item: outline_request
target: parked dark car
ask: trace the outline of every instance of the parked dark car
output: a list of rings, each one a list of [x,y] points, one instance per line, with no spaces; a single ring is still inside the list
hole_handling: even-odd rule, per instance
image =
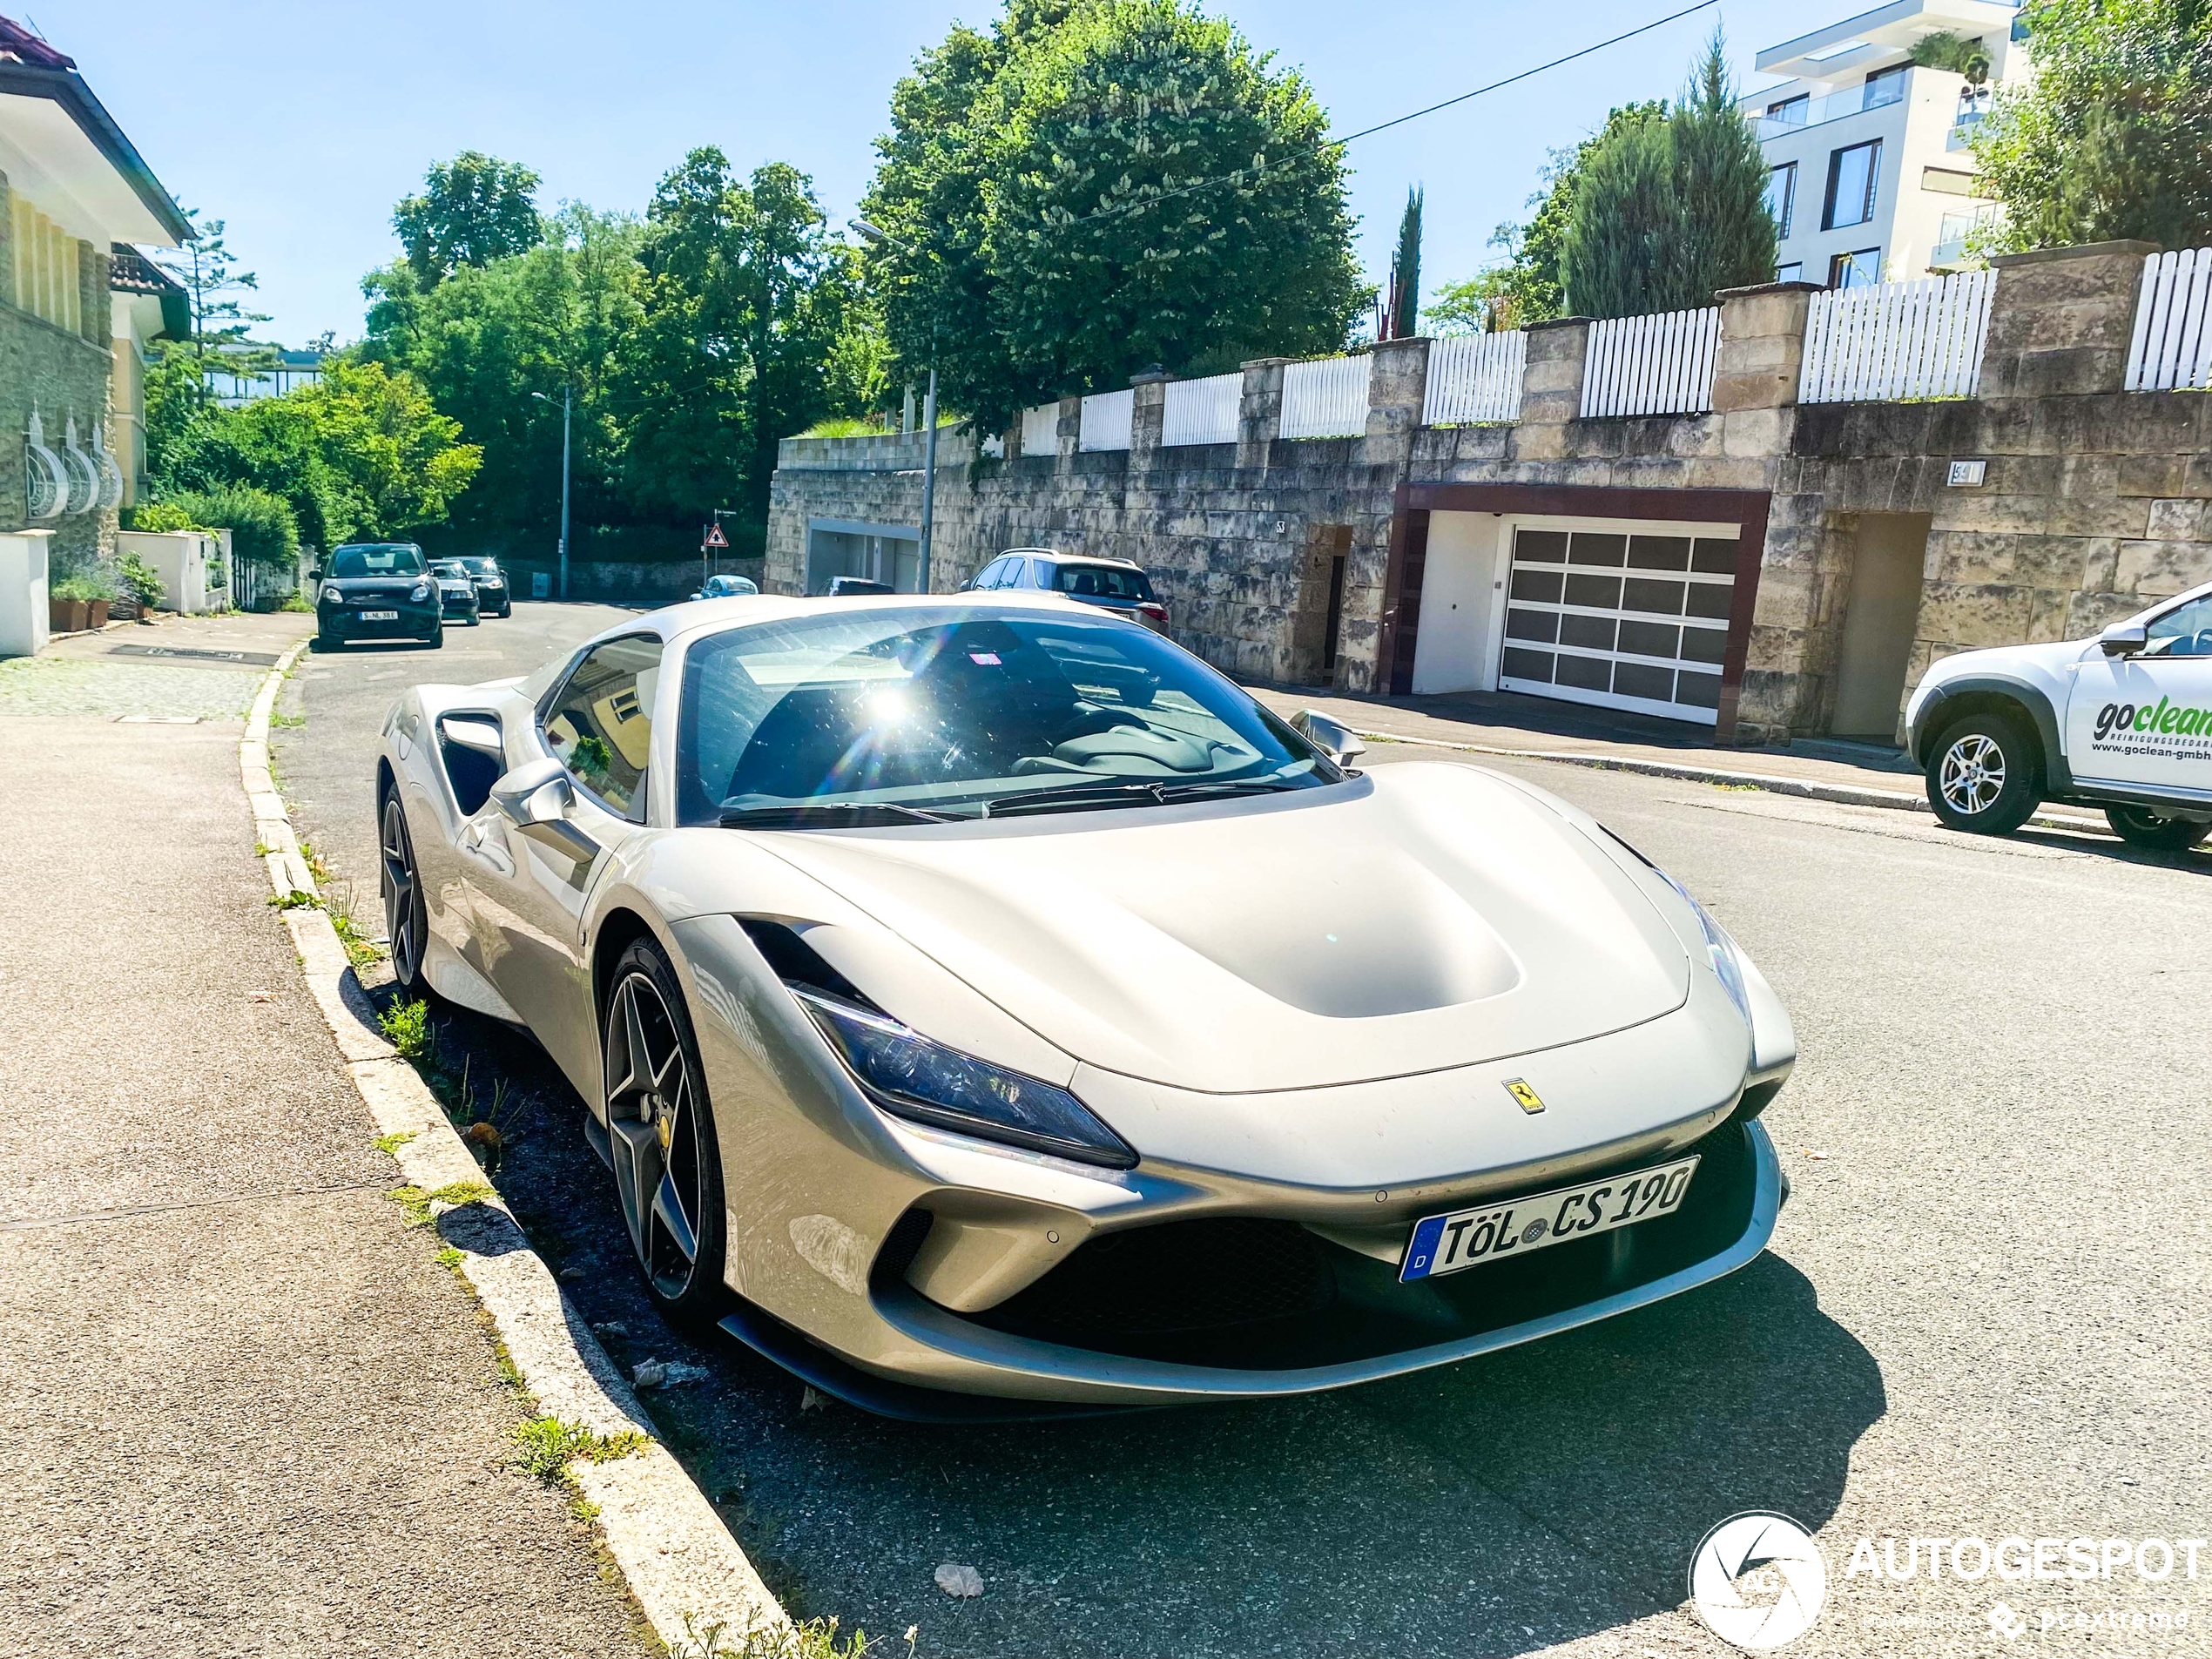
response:
[[[1075,600],[1113,611],[1163,633],[1167,630],[1170,613],[1157,597],[1145,572],[1132,561],[1075,555],[1042,547],[1007,550],[984,567],[967,586],[973,591],[1018,589],[1055,592]]]
[[[832,579],[821,597],[844,597],[861,595],[890,595],[896,591],[889,583],[858,577],[840,576]]]
[[[693,600],[745,596],[759,596],[759,586],[746,577],[732,574],[718,574],[710,577],[700,590],[695,591],[689,597]]]
[[[458,557],[431,561],[428,570],[441,590],[442,616],[447,619],[458,619],[469,626],[480,625],[481,608],[475,583],[464,563]]]
[[[345,544],[334,550],[317,587],[317,649],[330,649],[351,640],[367,638],[413,638],[432,645],[442,645],[443,610],[440,583],[429,574],[421,547],[410,543]]]
[[[512,591],[505,573],[495,558],[484,556],[464,556],[456,561],[465,568],[476,590],[480,614],[507,617],[512,615]]]

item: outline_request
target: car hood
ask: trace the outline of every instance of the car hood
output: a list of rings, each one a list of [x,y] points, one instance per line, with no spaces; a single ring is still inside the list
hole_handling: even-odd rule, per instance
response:
[[[416,586],[428,578],[421,575],[383,576],[325,578],[317,585],[326,588],[334,588],[348,599],[408,597]]]
[[[1037,818],[928,830],[762,834],[773,853],[833,889],[1065,1053],[1108,1071],[1209,1092],[1243,1092],[1341,1084],[1470,1064],[1558,1046],[1656,1019],[1684,1003],[1689,962],[1681,941],[1625,870],[1532,790],[1469,766],[1406,763],[1345,784],[1285,798]],[[897,1012],[897,987],[863,987]]]

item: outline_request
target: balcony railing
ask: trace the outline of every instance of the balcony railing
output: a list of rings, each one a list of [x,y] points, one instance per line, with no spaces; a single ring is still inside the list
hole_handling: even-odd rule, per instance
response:
[[[1757,138],[1762,141],[1904,101],[1912,71],[1905,74],[1883,77],[1829,95],[1793,99],[1773,106],[1773,113],[1755,111],[1750,114]]]

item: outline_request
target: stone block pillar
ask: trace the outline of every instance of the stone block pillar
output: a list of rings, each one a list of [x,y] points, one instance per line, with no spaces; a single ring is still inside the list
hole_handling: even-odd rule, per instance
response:
[[[1990,261],[1998,271],[1982,363],[1979,395],[1985,401],[2121,392],[2123,381],[2143,265],[2158,246],[2141,241],[2119,241],[2000,256]]]
[[[1581,388],[1591,320],[1577,317],[1538,323],[1528,328],[1520,415],[1508,440],[1509,460],[1557,460],[1568,455],[1567,426],[1580,417]]]
[[[1358,456],[1365,465],[1403,468],[1410,459],[1414,434],[1422,422],[1430,343],[1425,336],[1376,342],[1370,354],[1369,401],[1366,428]]]
[[[1271,446],[1279,435],[1284,368],[1291,360],[1283,357],[1270,357],[1244,361],[1239,412],[1237,465],[1240,469],[1264,469],[1268,465]]]
[[[1163,370],[1150,369],[1131,377],[1133,401],[1130,469],[1133,471],[1147,471],[1155,466],[1163,435],[1166,388],[1170,378]]]
[[[1817,284],[1787,282],[1725,290],[1717,294],[1723,314],[1711,407],[1723,421],[1723,453],[1729,458],[1760,459],[1787,454],[1792,410],[1797,403],[1811,295],[1820,291]]]
[[[109,296],[108,256],[89,241],[80,239],[77,244],[77,265],[79,310],[79,333],[85,341],[105,348],[113,336]]]
[[[1082,397],[1078,395],[1064,397],[1058,401],[1058,413],[1055,430],[1056,439],[1057,471],[1063,474],[1072,472],[1080,445]]]

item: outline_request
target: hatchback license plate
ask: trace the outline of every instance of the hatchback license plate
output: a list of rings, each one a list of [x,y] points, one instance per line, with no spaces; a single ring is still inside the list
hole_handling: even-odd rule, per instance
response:
[[[1683,1202],[1700,1157],[1693,1156],[1680,1161],[1578,1186],[1423,1218],[1414,1226],[1401,1271],[1401,1283],[1461,1271],[1520,1252],[1620,1228],[1675,1212]]]
[[[360,613],[361,620],[365,622],[376,622],[395,621],[398,619],[397,610],[365,610]]]

